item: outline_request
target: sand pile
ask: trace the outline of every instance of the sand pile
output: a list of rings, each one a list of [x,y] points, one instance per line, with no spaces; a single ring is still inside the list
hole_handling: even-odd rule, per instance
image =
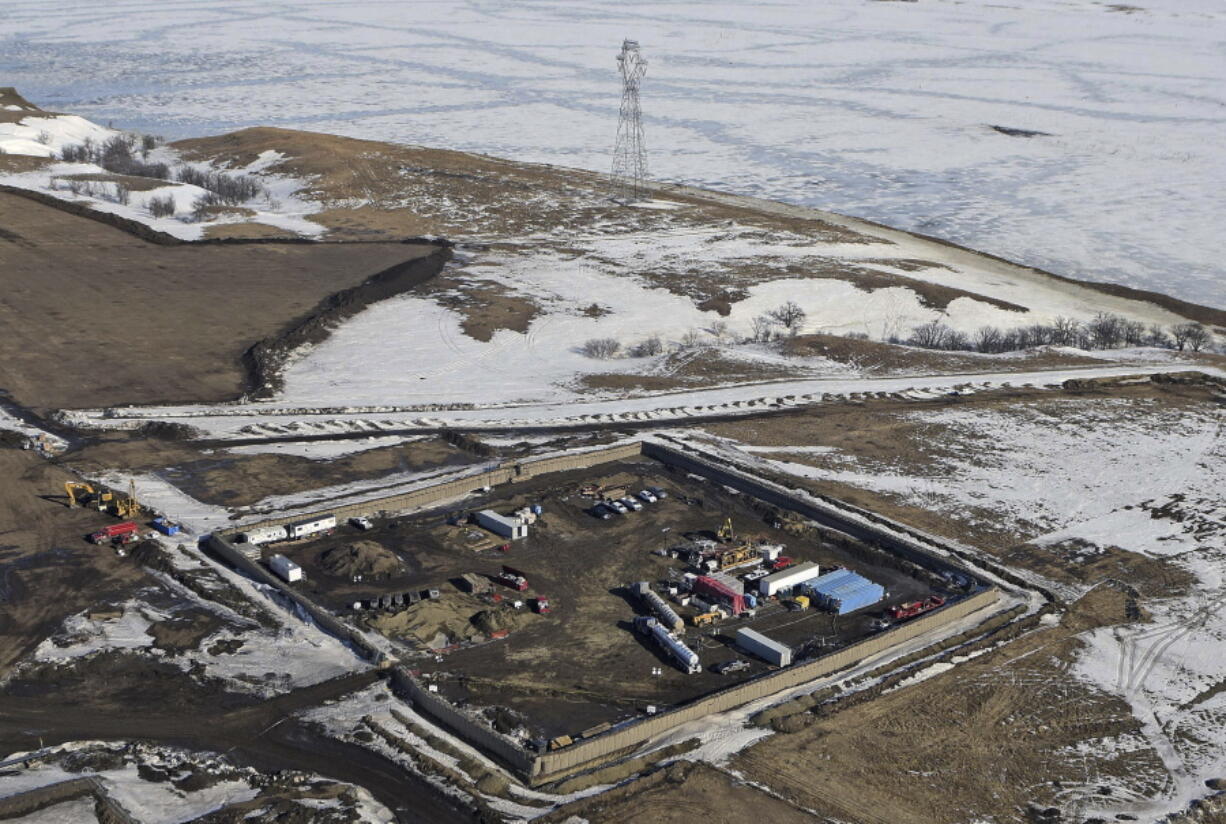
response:
[[[348,546],[337,547],[326,551],[320,557],[320,567],[330,575],[351,579],[355,576],[360,576],[365,580],[376,580],[393,577],[403,574],[405,570],[403,562],[391,551],[372,541],[360,541]]]

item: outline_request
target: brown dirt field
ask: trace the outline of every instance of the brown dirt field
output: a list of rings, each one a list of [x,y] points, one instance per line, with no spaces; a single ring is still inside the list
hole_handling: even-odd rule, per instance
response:
[[[0,447],[0,675],[52,633],[66,616],[109,599],[124,599],[135,589],[153,581],[141,567],[116,555],[112,549],[87,543],[83,536],[115,521],[114,517],[94,511],[67,508],[62,484],[74,477],[30,452]]]
[[[1123,701],[1090,688],[1067,675],[1067,667],[1082,643],[1076,634],[1090,628],[1128,622],[1126,600],[1120,592],[1100,587],[1074,606],[1061,625],[1033,632],[993,652],[957,665],[953,670],[841,710],[836,705],[800,732],[772,736],[737,756],[730,766],[751,780],[761,782],[821,816],[861,824],[950,824],[976,820],[1026,823],[1029,804],[1044,809],[1066,798],[1064,790],[1090,795],[1103,783],[1123,784],[1140,798],[1160,791],[1167,776],[1156,753],[1143,744],[1129,753],[1113,753],[1109,746],[1096,746],[1099,739],[1136,733],[1140,727]],[[1069,751],[1080,744],[1086,755]]]
[[[0,297],[0,340],[5,341],[0,364],[0,384],[21,404],[39,408],[90,407],[125,403],[227,400],[245,390],[241,353],[257,341],[276,334],[332,294],[365,281],[370,276],[433,251],[433,247],[395,244],[319,245],[157,246],[100,223],[18,196],[0,193],[0,253],[6,278],[17,284]]]
[[[560,808],[541,820],[553,824],[582,819],[595,824],[692,824],[697,821],[715,824],[741,824],[754,821],[768,821],[776,824],[811,824],[815,817],[787,803],[705,764],[681,762],[591,799],[586,799]]]
[[[111,438],[64,455],[60,460],[86,477],[111,469],[119,468],[142,472],[155,472],[204,503],[235,507],[249,506],[268,496],[290,494],[332,485],[404,473],[463,466],[482,460],[438,438],[434,438],[362,451],[328,460],[315,460],[294,455],[261,453],[245,454],[222,451],[206,454],[192,444],[140,439]]]

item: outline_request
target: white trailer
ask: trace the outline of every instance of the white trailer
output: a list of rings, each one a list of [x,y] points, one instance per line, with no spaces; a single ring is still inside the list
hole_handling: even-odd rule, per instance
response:
[[[271,570],[285,581],[291,583],[299,581],[303,579],[303,571],[297,564],[283,555],[278,554],[273,556],[269,559],[268,564]]]
[[[771,639],[749,628],[743,628],[738,631],[735,638],[735,643],[737,647],[764,660],[777,667],[785,667],[790,665],[792,661],[793,651],[791,647]]]
[[[327,532],[335,529],[337,525],[336,516],[328,516],[319,516],[309,519],[289,524],[286,528],[287,535],[291,539],[297,539]]]
[[[484,510],[476,513],[477,523],[482,527],[498,535],[514,540],[525,538],[528,532],[528,526],[519,519],[503,516],[491,510]]]
[[[810,562],[805,562],[765,577],[759,580],[759,591],[762,596],[769,597],[791,589],[804,582],[817,577],[821,573],[818,564]]]
[[[287,539],[287,532],[285,526],[271,526],[269,527],[259,527],[248,530],[239,534],[243,541],[250,544],[256,545]]]

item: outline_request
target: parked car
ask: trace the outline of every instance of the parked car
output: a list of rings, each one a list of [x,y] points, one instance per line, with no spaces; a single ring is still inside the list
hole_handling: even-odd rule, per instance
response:
[[[365,517],[354,517],[350,519],[350,524],[356,528],[363,531],[369,530],[373,528],[373,524],[371,520]]]
[[[604,505],[617,514],[628,514],[629,511],[625,505],[619,500],[610,500],[604,502]]]
[[[668,497],[667,491],[660,487],[656,486],[651,486],[646,489],[655,496],[658,500],[662,500]]]
[[[647,503],[656,503],[658,499],[650,490],[644,489],[637,493],[638,497],[643,501]]]
[[[598,503],[589,510],[593,516],[604,520],[610,519],[613,513],[613,512],[609,507],[602,503]]]
[[[620,499],[620,502],[628,508],[635,511],[639,511],[643,509],[643,504],[634,498],[629,496]]]
[[[724,662],[718,664],[713,667],[713,671],[717,674],[731,674],[745,669],[749,667],[749,663],[740,659]]]

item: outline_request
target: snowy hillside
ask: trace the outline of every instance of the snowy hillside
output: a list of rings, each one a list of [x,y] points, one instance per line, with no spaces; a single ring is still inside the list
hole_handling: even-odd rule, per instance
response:
[[[1068,276],[1115,282],[1226,308],[1226,273],[1220,257],[1216,216],[1226,210],[1220,144],[1226,69],[1220,50],[1226,11],[1216,0],[1162,0],[1117,4],[1087,0],[979,4],[942,0],[907,3],[848,0],[689,4],[557,2],[471,4],[456,0],[416,5],[410,19],[389,18],[385,4],[362,0],[272,7],[252,0],[226,0],[202,6],[138,4],[139,14],[100,16],[83,0],[26,5],[8,11],[0,67],[9,82],[58,108],[180,137],[263,124],[452,148],[603,171],[608,170],[619,99],[613,57],[623,36],[638,38],[650,63],[642,95],[652,173],[665,179],[823,208],[941,237]]]

